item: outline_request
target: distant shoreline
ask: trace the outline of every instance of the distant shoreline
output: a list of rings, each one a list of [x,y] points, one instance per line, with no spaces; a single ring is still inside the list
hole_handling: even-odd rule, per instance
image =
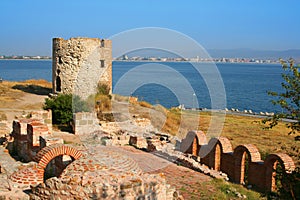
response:
[[[266,63],[268,62],[264,63],[250,62],[222,62],[206,61],[201,61],[197,62],[193,61],[161,61],[155,60],[157,61],[145,60],[114,60],[112,61],[121,62],[148,62],[165,63],[169,63],[167,62],[172,63],[212,63],[219,64],[217,63],[224,64],[260,64],[275,65],[279,65],[281,64],[276,62]]]
[[[272,65],[276,64],[280,65],[280,63],[276,62],[266,62],[262,63],[258,62],[224,62],[206,61],[178,61],[172,60],[168,61],[152,60],[113,60],[113,62],[147,62],[164,63],[200,63],[213,63],[217,64],[219,63],[224,64],[228,63],[229,64],[263,64]],[[2,58],[4,59],[0,59],[0,61],[3,60],[7,60],[12,61],[16,60],[17,61],[52,61],[52,59],[22,59],[20,58],[16,59]]]
[[[16,59],[2,58],[4,59],[0,59],[1,60],[13,60],[24,61],[28,60],[29,61],[52,61],[52,59],[22,59],[20,58]]]

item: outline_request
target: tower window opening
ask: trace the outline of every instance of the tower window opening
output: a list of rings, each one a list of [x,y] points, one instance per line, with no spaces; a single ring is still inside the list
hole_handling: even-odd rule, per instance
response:
[[[100,64],[101,68],[104,68],[105,67],[105,63],[104,60],[100,60]]]
[[[62,64],[63,62],[61,56],[59,56],[58,59],[59,64]]]
[[[56,79],[56,92],[61,92],[61,80],[60,76],[57,76]]]

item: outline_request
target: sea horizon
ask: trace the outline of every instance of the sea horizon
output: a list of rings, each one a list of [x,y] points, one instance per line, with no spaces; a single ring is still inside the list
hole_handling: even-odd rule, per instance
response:
[[[248,110],[255,112],[281,112],[280,108],[276,107],[271,103],[272,97],[267,95],[267,91],[281,91],[280,83],[282,82],[281,76],[282,70],[280,64],[272,63],[223,63],[215,63],[219,70],[223,79],[226,92],[227,109],[235,108],[241,111]],[[206,88],[205,84],[199,75],[195,75],[195,71],[189,62],[163,62],[113,61],[113,87],[120,78],[127,72],[142,63],[143,64],[159,63],[174,68],[187,79],[195,90],[198,102],[198,108],[202,108],[211,109],[209,93]],[[44,79],[52,83],[52,64],[51,60],[0,60],[0,68],[1,72],[0,76],[3,80],[14,81],[22,81],[30,79]],[[172,107],[176,107],[181,104],[170,90],[161,86],[153,84],[148,84],[139,88],[131,94],[120,94],[128,96],[132,95],[137,97],[152,104],[160,104],[168,108]],[[192,108],[196,106],[191,101],[185,103],[186,108]],[[193,98],[192,93],[190,99]],[[264,80],[269,79],[268,82]]]

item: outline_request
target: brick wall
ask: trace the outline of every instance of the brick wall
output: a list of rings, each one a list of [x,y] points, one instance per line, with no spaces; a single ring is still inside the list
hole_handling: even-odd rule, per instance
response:
[[[45,110],[43,111],[35,111],[31,112],[31,118],[33,119],[37,119],[42,123],[46,125],[47,125],[49,131],[52,131],[52,111],[50,110]]]
[[[37,111],[31,112],[31,118],[27,119],[27,118],[22,119],[14,120],[12,126],[13,130],[12,131],[12,135],[14,139],[13,142],[13,150],[16,155],[23,161],[28,162],[32,160],[32,149],[35,152],[39,150],[39,136],[43,135],[47,135],[51,134],[52,130],[52,114],[51,110],[47,111]]]
[[[43,183],[44,179],[44,173],[47,166],[52,160],[60,156],[64,155],[68,155],[72,157],[73,159],[77,159],[81,157],[82,153],[76,149],[72,147],[60,144],[54,144],[52,145],[44,148],[38,152],[34,159],[36,163],[26,168],[21,169],[13,173],[10,178],[15,183],[22,187],[29,188],[30,185],[35,185],[41,183]]]
[[[295,169],[295,165],[291,157],[285,154],[281,153],[272,154],[268,155],[265,161],[261,160],[261,155],[255,145],[249,144],[238,145],[233,151],[232,146],[229,140],[225,137],[214,138],[210,139],[208,143],[206,142],[206,138],[203,132],[190,131],[181,143],[181,152],[191,154],[197,150],[200,162],[216,170],[219,170],[227,174],[231,181],[241,184],[247,183],[248,185],[252,185],[262,191],[272,191],[276,190],[275,182],[276,170],[276,165],[281,165],[284,174],[289,174]],[[196,147],[194,143],[195,137],[198,144]],[[245,180],[245,173],[249,174]],[[245,167],[247,163],[248,168]]]

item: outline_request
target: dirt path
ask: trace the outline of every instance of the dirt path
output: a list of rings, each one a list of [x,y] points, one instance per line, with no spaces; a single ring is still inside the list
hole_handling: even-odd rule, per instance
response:
[[[16,117],[14,116],[19,116],[33,110],[41,110],[47,95],[42,95],[37,92],[39,91],[25,91],[26,87],[31,88],[28,86],[30,86],[36,82],[39,83],[38,81],[31,81],[27,82],[4,82],[0,84],[0,113],[5,114],[7,121],[11,121]],[[44,84],[51,84],[49,83],[45,83],[41,82]],[[16,87],[18,88],[20,89],[16,89]]]
[[[208,198],[207,197],[207,193],[214,193],[215,188],[211,187],[209,183],[212,179],[208,176],[185,167],[179,166],[175,164],[164,159],[158,157],[152,154],[141,151],[129,146],[120,147],[121,151],[118,152],[122,154],[122,152],[136,161],[144,172],[153,174],[162,173],[166,176],[167,183],[174,187],[182,194],[185,199],[200,199],[204,197]]]

